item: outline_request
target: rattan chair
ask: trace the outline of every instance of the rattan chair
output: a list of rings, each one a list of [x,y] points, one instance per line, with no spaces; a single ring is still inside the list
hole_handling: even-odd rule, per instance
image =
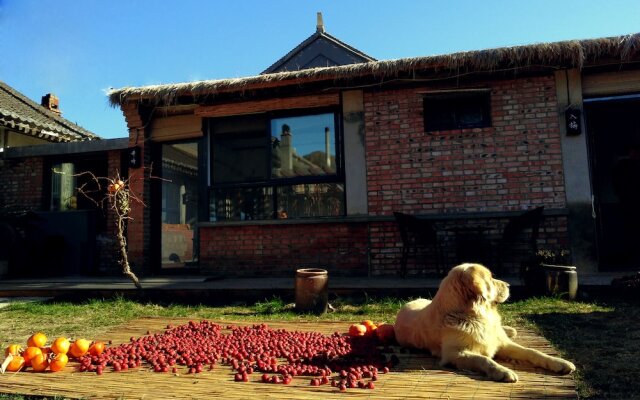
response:
[[[400,276],[406,277],[407,273],[407,264],[410,253],[412,253],[414,257],[417,256],[418,252],[431,251],[434,257],[434,264],[438,275],[442,275],[443,269],[442,263],[443,259],[443,252],[438,237],[438,233],[434,225],[431,221],[418,218],[414,216],[398,212],[394,212],[394,216],[398,224],[403,244],[402,252]]]
[[[507,262],[519,262],[521,268],[534,260],[538,249],[537,243],[538,239],[540,226],[543,219],[544,206],[541,206],[525,212],[517,216],[510,218],[505,227],[497,247],[497,274],[501,275],[505,273],[504,267]]]

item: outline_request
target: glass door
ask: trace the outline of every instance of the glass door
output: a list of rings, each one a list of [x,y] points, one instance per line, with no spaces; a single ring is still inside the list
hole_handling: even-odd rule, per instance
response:
[[[198,217],[198,141],[189,141],[162,145],[162,173],[161,224],[161,269],[184,269],[197,266],[197,232],[196,225]]]

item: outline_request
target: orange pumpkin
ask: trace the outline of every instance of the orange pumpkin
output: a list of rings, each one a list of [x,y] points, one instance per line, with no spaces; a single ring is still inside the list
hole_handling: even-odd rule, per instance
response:
[[[24,367],[25,363],[25,361],[23,357],[18,355],[19,356],[12,356],[12,358],[6,368],[6,371],[12,372],[16,372],[20,370]]]
[[[31,360],[38,355],[42,355],[43,354],[40,348],[39,347],[29,346],[22,354],[23,359],[24,357],[25,366],[31,366]]]
[[[33,371],[38,372],[42,372],[46,370],[49,365],[49,363],[47,355],[43,354],[38,354],[30,360]]]
[[[363,336],[366,334],[367,330],[366,326],[362,324],[352,324],[349,328],[349,336],[355,337],[359,336]]]
[[[7,356],[10,354],[15,356],[20,354],[22,351],[22,347],[18,344],[10,344],[5,350],[5,356]]]
[[[28,340],[27,341],[27,345],[30,347],[39,347],[37,348],[45,347],[47,340],[47,338],[45,334],[41,332],[37,332],[30,336]]]
[[[63,337],[59,337],[53,342],[51,346],[51,350],[53,353],[60,354],[65,354],[69,351],[70,343],[68,339]]]
[[[95,341],[89,348],[89,354],[93,356],[97,356],[101,354],[104,350],[105,349],[105,345],[103,342],[99,341]]]
[[[366,327],[366,335],[369,336],[373,335],[374,334],[377,327],[375,323],[372,322],[374,321],[369,320],[365,320],[360,323]]]
[[[53,372],[58,372],[64,369],[68,362],[68,356],[65,354],[59,353],[61,354],[56,354],[54,358],[50,361],[49,365],[49,369]]]
[[[79,358],[86,354],[89,349],[91,342],[85,339],[78,339],[72,343],[69,349],[68,354],[73,358]]]

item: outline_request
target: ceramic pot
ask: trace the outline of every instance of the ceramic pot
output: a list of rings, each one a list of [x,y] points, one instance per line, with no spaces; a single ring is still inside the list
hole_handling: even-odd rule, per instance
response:
[[[578,283],[578,278],[576,268],[575,266],[568,266],[545,264],[540,264],[545,274],[545,289],[547,295],[559,295],[564,298],[573,300],[577,297]]]
[[[306,269],[299,269],[296,271],[295,288],[295,305],[296,311],[318,314],[322,314],[326,312],[328,304],[328,272],[323,269],[310,268]]]

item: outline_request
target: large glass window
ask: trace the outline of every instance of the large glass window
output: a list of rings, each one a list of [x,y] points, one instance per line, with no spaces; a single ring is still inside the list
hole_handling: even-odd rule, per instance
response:
[[[212,185],[210,200],[210,219],[214,221],[237,220],[255,220],[336,216],[344,215],[344,180],[340,166],[339,148],[340,138],[336,114],[331,112],[306,115],[286,116],[273,116],[261,115],[210,119],[209,124],[212,149],[211,171]]]

